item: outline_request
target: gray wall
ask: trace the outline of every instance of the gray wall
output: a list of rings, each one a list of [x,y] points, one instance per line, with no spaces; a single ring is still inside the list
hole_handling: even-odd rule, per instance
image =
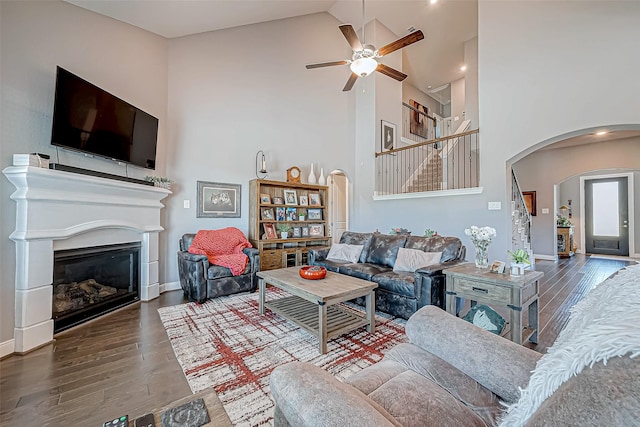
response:
[[[582,221],[580,217],[580,176],[636,170],[634,192],[635,224],[640,224],[640,189],[638,182],[640,171],[640,137],[556,149],[539,150],[514,163],[513,168],[523,191],[536,191],[537,207],[537,215],[532,218],[532,248],[535,254],[550,257],[555,256],[555,211],[561,204],[567,204],[568,199],[572,200],[573,222],[575,226],[574,240],[579,244],[581,235]],[[634,239],[636,254],[640,249],[640,230],[635,229],[635,235],[630,238]],[[558,204],[554,198],[554,185],[559,185]],[[549,209],[549,214],[542,214],[543,207]]]
[[[0,127],[1,133],[0,169],[11,165],[13,153],[39,152],[51,155],[52,161],[74,166],[117,174],[143,177],[147,174],[164,175],[167,138],[167,53],[165,40],[140,29],[60,1],[1,1],[0,5],[1,103]],[[133,167],[126,168],[114,162],[86,157],[63,150],[57,151],[50,145],[56,65],[69,70],[159,118],[157,168],[155,172]],[[13,338],[15,287],[15,247],[9,236],[15,228],[15,203],[9,198],[15,189],[3,175],[0,179],[0,210],[1,214],[0,247],[0,344]]]

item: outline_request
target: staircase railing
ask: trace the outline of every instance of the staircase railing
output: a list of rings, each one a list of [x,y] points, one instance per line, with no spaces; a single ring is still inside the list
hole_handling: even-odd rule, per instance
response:
[[[512,251],[519,249],[524,249],[529,253],[529,257],[532,263],[534,262],[533,253],[531,247],[531,229],[532,219],[525,203],[521,189],[514,171],[511,171],[512,179],[512,193],[511,197],[512,209]]]
[[[376,194],[385,195],[479,187],[479,129],[470,131],[448,136],[376,153]]]

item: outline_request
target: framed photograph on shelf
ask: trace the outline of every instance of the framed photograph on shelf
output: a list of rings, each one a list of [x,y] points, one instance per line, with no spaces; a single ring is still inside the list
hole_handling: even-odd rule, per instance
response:
[[[285,219],[285,208],[283,207],[277,207],[276,210],[276,220],[279,221],[284,221]]]
[[[274,196],[272,200],[272,203],[275,204],[284,204],[284,200],[283,198],[278,196]]]
[[[213,182],[197,181],[197,218],[237,218],[241,217],[241,184],[236,184],[219,183]]]
[[[264,226],[265,233],[266,239],[277,239],[277,235],[274,224],[270,223],[265,223]]]
[[[309,193],[308,198],[309,196],[309,206],[321,206],[320,194],[318,193]]]
[[[324,237],[324,225],[322,224],[313,224],[309,226],[309,236],[312,237]]]
[[[320,209],[313,209],[309,208],[307,211],[307,220],[322,220],[322,210]]]
[[[301,227],[293,227],[292,232],[293,230],[293,237],[296,238],[300,238],[301,236]]]
[[[269,194],[264,193],[260,195],[260,198],[261,204],[271,204],[271,199]]]
[[[491,264],[490,268],[490,272],[501,274],[503,274],[505,270],[505,263],[501,261],[496,260]]]
[[[304,237],[309,237],[309,227],[305,226],[303,227],[301,227],[301,236]]]
[[[388,151],[394,149],[396,144],[396,125],[381,119],[381,152]]]
[[[536,216],[536,191],[523,191],[522,193],[525,205],[528,211],[532,216]]]
[[[299,200],[299,204],[302,206],[308,206],[308,196],[306,195],[300,195]]]
[[[261,212],[261,216],[262,220],[273,220],[275,219],[274,214],[274,212],[272,208],[263,208]]]
[[[298,205],[297,201],[296,190],[283,190],[284,194],[285,204],[288,205]]]
[[[289,221],[296,221],[297,219],[297,212],[296,208],[291,207],[287,207],[289,208],[286,208],[286,220]]]

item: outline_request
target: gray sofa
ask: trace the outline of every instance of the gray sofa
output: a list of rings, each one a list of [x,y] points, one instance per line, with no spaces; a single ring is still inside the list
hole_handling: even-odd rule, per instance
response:
[[[296,362],[277,367],[270,376],[270,390],[275,401],[275,426],[326,427],[350,425],[383,426],[477,426],[498,425],[502,427],[567,426],[637,426],[640,419],[640,315],[636,298],[640,289],[640,264],[625,269],[595,288],[573,308],[570,320],[544,356],[431,306],[421,308],[406,323],[406,333],[410,342],[398,345],[386,353],[383,360],[341,381],[314,365]]]
[[[358,263],[328,260],[329,248],[309,251],[309,264],[323,266],[328,270],[374,282],[378,284],[376,291],[376,310],[407,319],[420,308],[427,305],[435,305],[444,309],[445,276],[442,269],[464,262],[466,250],[459,238],[439,236],[427,237],[399,235],[388,235],[380,233],[362,233],[347,231],[341,235],[340,244],[364,245]],[[393,268],[400,248],[413,249],[429,252],[443,252],[439,263],[423,266],[414,272],[394,272]],[[362,305],[365,300],[359,299],[355,301]]]
[[[177,256],[180,283],[184,294],[191,301],[203,302],[211,298],[248,291],[255,291],[257,287],[257,279],[256,274],[259,270],[260,260],[258,248],[244,248],[242,252],[250,258],[242,275],[234,276],[229,268],[209,263],[207,256],[192,254],[187,252],[196,234],[189,233],[182,236],[179,242],[179,249]]]

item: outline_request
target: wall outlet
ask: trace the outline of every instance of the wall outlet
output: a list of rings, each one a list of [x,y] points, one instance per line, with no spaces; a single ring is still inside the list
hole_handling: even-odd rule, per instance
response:
[[[501,202],[488,202],[488,210],[501,210]]]
[[[549,214],[549,208],[542,208],[541,213],[544,214]]]
[[[184,209],[189,209],[190,207],[190,200],[185,200],[184,199],[183,204]]]

